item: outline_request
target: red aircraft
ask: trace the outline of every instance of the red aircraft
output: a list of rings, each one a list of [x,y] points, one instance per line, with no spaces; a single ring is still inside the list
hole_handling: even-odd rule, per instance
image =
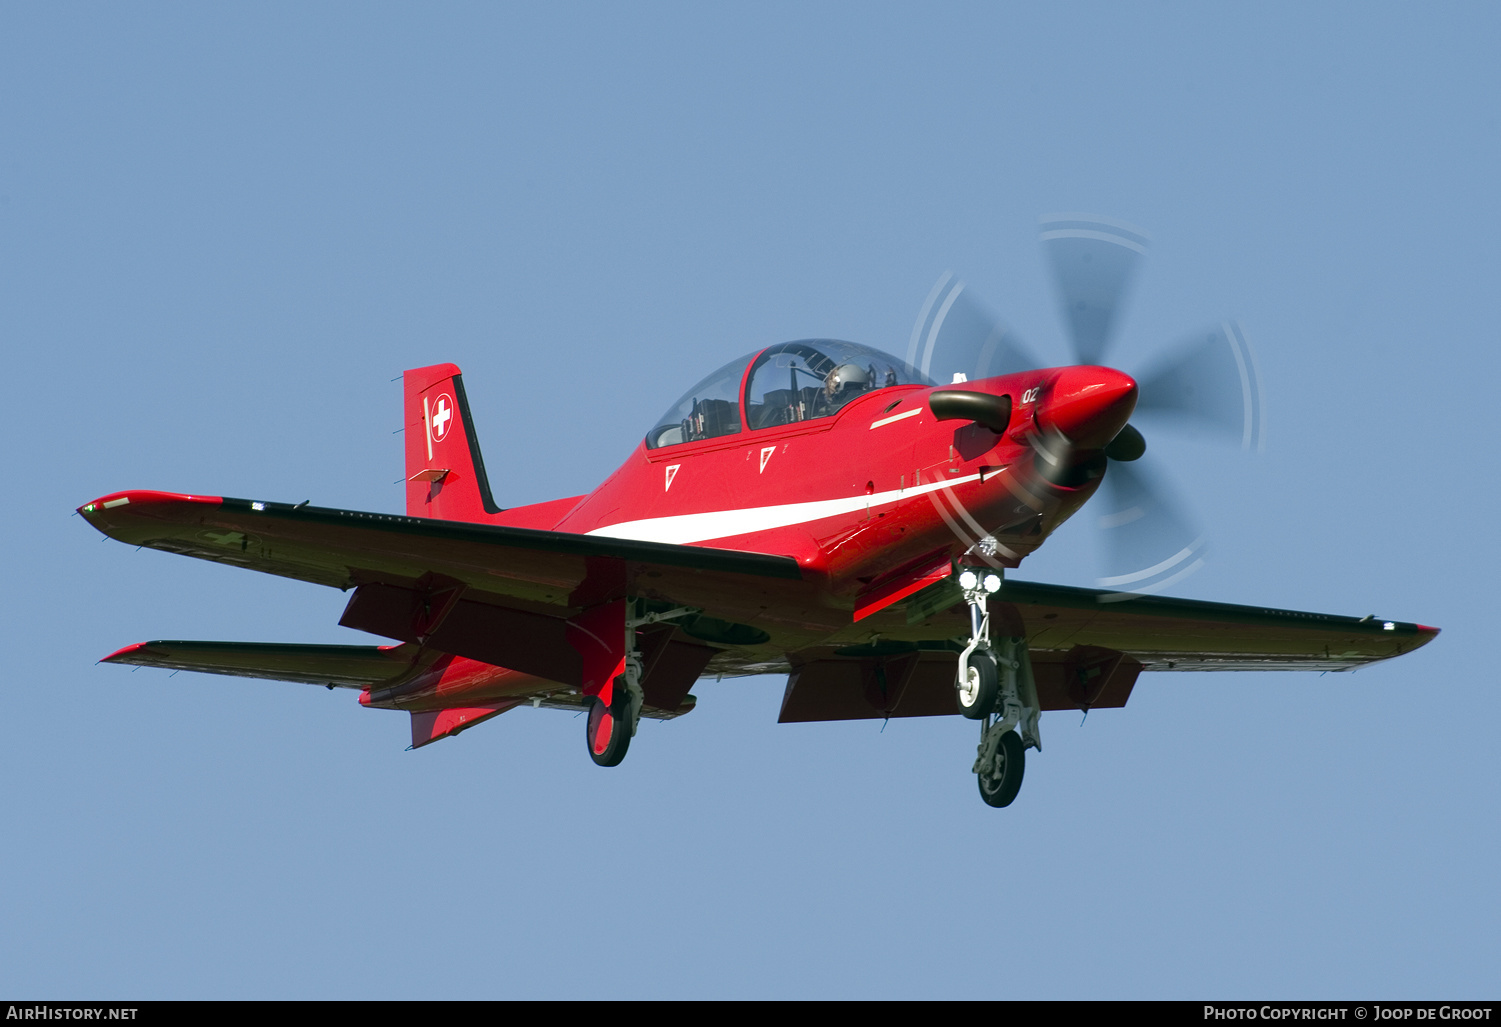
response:
[[[674,718],[694,709],[690,688],[703,677],[787,673],[780,722],[959,714],[981,721],[974,771],[985,803],[1006,807],[1018,794],[1027,748],[1039,749],[1041,711],[1124,706],[1141,670],[1345,670],[1408,652],[1438,634],[1424,625],[1167,598],[1153,594],[1200,563],[1200,537],[1136,466],[1145,439],[1128,421],[1135,412],[1168,414],[1239,434],[1244,445],[1259,437],[1259,387],[1248,347],[1234,326],[1203,334],[1143,383],[1097,362],[1145,239],[1120,223],[1071,215],[1044,221],[1043,242],[1055,269],[1079,365],[990,375],[989,370],[1032,366],[1021,349],[945,276],[930,296],[905,360],[855,343],[813,339],[774,345],[727,364],[687,390],[616,472],[590,494],[504,510],[493,502],[459,368],[448,363],[405,372],[406,516],[239,499],[138,491],[113,492],[79,509],[96,529],[122,541],[351,591],[341,623],[399,643],[375,646],[153,641],[122,648],[104,661],[360,689],[361,705],[410,712],[414,749],[524,704],[587,712],[587,751],[600,766],[620,764],[641,717]],[[1004,579],[1105,483],[1114,493],[1102,522],[1117,540],[1114,572],[1095,590]],[[927,373],[968,367],[940,387]]]

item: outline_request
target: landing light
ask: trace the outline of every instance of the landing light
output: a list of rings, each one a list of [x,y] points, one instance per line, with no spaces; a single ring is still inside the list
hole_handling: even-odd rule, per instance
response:
[[[962,571],[959,577],[959,582],[962,588],[968,590],[974,589],[978,583],[978,577],[973,570],[966,569]]]
[[[1000,575],[993,573],[987,573],[984,578],[984,588],[986,592],[992,594],[1000,589],[1002,582]]]

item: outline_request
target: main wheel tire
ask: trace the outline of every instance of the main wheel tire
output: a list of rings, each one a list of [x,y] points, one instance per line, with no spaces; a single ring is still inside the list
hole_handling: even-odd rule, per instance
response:
[[[1025,768],[1025,747],[1019,735],[1013,731],[1008,731],[1001,738],[995,758],[990,766],[981,769],[977,776],[982,800],[989,806],[1000,808],[1010,805],[1016,797],[1022,782]]]
[[[958,712],[967,718],[978,720],[987,717],[994,708],[999,692],[997,667],[993,657],[986,651],[977,649],[968,657],[965,678],[956,681],[956,701]]]
[[[631,737],[630,712],[630,701],[625,689],[617,687],[615,691],[616,703],[609,707],[597,697],[591,697],[586,729],[586,740],[592,760],[599,766],[610,767],[618,765],[625,757]]]

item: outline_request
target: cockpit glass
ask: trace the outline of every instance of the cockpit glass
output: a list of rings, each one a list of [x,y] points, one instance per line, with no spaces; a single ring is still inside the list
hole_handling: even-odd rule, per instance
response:
[[[903,361],[873,348],[835,340],[804,340],[774,345],[761,353],[752,369],[746,393],[746,419],[752,430],[830,416],[865,393],[897,385],[929,385],[934,384]]]
[[[739,411],[739,391],[745,368],[752,357],[744,356],[724,366],[698,383],[664,415],[646,437],[647,448],[651,449],[737,433],[741,431]]]
[[[727,364],[698,383],[674,405],[645,437],[648,450],[742,432],[740,387],[747,366],[754,359],[745,398],[745,424],[753,430],[831,416],[854,399],[869,392],[897,385],[933,385],[931,381],[905,362],[873,348],[835,340],[803,340],[779,344]]]

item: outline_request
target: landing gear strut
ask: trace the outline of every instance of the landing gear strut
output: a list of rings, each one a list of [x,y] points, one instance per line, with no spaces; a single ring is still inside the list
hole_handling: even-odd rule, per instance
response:
[[[981,798],[992,807],[1005,807],[1015,799],[1023,779],[1026,748],[1040,749],[1040,710],[1025,637],[1007,637],[992,643],[987,598],[1001,587],[1000,573],[964,568],[958,578],[971,614],[971,635],[957,662],[956,699],[961,715],[981,721],[981,740],[972,770],[977,776]]]

